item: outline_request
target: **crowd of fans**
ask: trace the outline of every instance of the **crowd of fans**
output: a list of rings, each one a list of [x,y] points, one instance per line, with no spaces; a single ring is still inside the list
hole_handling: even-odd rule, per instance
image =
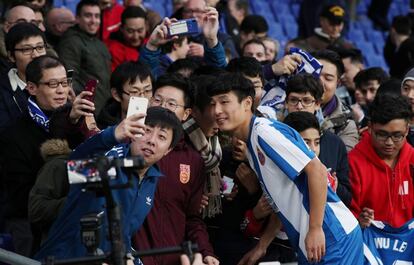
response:
[[[414,70],[412,16],[395,16],[383,52],[390,70],[364,66],[364,51],[342,36],[348,10],[339,4],[323,4],[327,1],[311,1],[320,6],[319,25],[306,35],[289,40],[285,47],[267,35],[270,26],[264,17],[250,13],[248,0],[173,0],[174,13],[164,18],[138,1],[80,0],[74,15],[69,9],[55,7],[47,0],[4,2],[4,18],[0,30],[0,201],[0,246],[21,255],[39,260],[52,256],[58,259],[80,258],[92,253],[82,244],[80,218],[92,213],[103,213],[102,236],[97,254],[112,251],[108,236],[107,203],[99,193],[85,188],[85,184],[69,184],[67,161],[102,156],[121,158],[140,155],[144,166],[133,171],[117,167],[117,178],[109,180],[111,185],[130,184],[130,189],[113,189],[112,195],[120,207],[122,234],[129,263],[157,265],[191,264],[188,258],[175,254],[132,258],[133,251],[176,246],[187,240],[198,244],[198,253],[193,264],[247,265],[270,261],[328,264],[363,264],[363,231],[378,220],[399,229],[414,217]],[[192,18],[198,23],[198,33],[173,35],[169,29],[176,21]],[[127,115],[130,97],[145,97],[149,103],[146,114]],[[96,90],[84,89],[91,80],[97,80]],[[303,1],[304,10],[310,1]]]

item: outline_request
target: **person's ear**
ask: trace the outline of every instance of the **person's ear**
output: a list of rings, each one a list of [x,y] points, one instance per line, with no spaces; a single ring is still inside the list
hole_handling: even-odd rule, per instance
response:
[[[184,111],[183,121],[187,120],[187,119],[191,114],[192,113],[192,109],[190,108],[185,108]]]
[[[37,92],[37,85],[32,82],[28,81],[26,85],[26,89],[29,93],[30,95],[35,96],[36,96]]]
[[[321,101],[320,100],[316,100],[314,104],[315,108],[315,111],[318,111],[320,109]]]
[[[245,111],[251,111],[253,103],[253,100],[251,96],[249,96],[245,98],[242,103],[243,103],[243,107]]]
[[[121,94],[120,96],[115,88],[111,88],[111,94],[112,96],[116,101],[120,103],[122,101],[121,96]]]

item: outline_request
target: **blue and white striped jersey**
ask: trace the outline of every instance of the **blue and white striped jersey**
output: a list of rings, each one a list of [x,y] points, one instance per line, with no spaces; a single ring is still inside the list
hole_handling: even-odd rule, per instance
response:
[[[297,132],[287,125],[274,120],[252,116],[250,127],[250,133],[248,141],[249,153],[248,157],[250,164],[256,173],[263,190],[273,208],[279,215],[289,239],[298,252],[299,260],[306,260],[305,238],[309,228],[309,197],[307,175],[302,171],[305,167],[315,156]],[[358,222],[329,186],[328,191],[323,226],[327,248],[350,233],[358,226]]]
[[[363,229],[363,230],[365,265],[412,265],[414,260],[414,218],[401,227],[397,228],[392,227],[380,221],[373,221],[370,227]]]

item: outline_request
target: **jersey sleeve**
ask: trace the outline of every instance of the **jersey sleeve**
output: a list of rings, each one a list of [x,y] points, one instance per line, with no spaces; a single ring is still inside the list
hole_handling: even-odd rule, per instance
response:
[[[268,158],[286,174],[291,180],[295,180],[298,175],[302,172],[305,167],[315,156],[315,155],[308,147],[300,135],[296,131],[284,124],[275,121],[275,122],[268,124],[261,124],[255,128],[257,130],[258,144]]]

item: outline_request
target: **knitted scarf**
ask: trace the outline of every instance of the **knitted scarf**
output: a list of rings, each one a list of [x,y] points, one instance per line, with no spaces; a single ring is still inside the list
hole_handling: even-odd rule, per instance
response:
[[[183,124],[184,130],[195,148],[201,155],[204,161],[207,178],[204,188],[204,194],[208,193],[210,194],[208,206],[203,209],[202,216],[205,217],[212,217],[219,213],[222,211],[220,190],[221,186],[221,176],[219,168],[219,164],[222,157],[222,153],[219,141],[218,136],[216,135],[207,139],[201,129],[192,117]]]
[[[29,97],[28,102],[28,108],[29,114],[33,121],[39,126],[47,132],[49,132],[49,119],[46,115],[39,107],[32,97]]]

